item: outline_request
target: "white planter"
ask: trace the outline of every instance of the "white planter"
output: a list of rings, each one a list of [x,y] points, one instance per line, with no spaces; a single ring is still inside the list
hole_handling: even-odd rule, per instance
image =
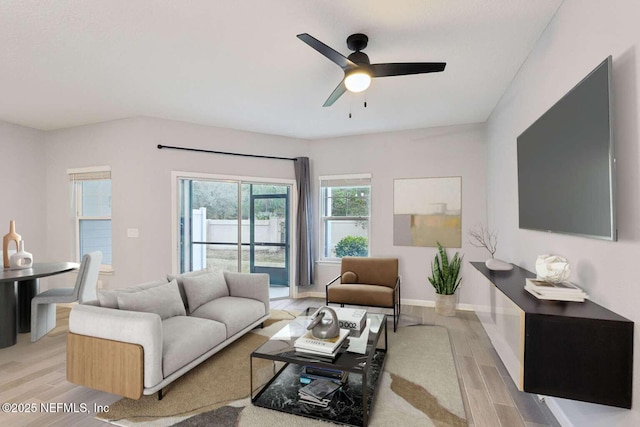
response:
[[[455,316],[456,310],[456,295],[446,295],[436,294],[435,305],[435,310],[436,314],[444,316]]]

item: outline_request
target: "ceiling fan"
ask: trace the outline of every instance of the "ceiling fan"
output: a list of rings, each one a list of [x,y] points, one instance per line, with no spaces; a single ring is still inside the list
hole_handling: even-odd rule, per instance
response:
[[[347,57],[306,33],[296,35],[301,40],[342,68],[345,75],[343,79],[324,103],[323,107],[331,106],[345,91],[362,92],[368,88],[372,78],[377,77],[395,76],[436,72],[440,72],[445,69],[446,63],[442,62],[400,63],[391,63],[371,64],[367,55],[362,51],[367,47],[368,37],[364,34],[359,33],[350,35],[347,39],[347,47],[354,52]]]

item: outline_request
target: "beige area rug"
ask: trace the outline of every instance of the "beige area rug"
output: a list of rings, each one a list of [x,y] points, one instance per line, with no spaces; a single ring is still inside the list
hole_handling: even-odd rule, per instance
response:
[[[328,423],[253,406],[249,398],[249,355],[285,324],[291,313],[274,310],[268,326],[249,333],[164,389],[165,397],[159,402],[155,394],[136,400],[124,398],[112,405],[108,413],[98,414],[97,419],[123,426],[157,427],[174,425],[181,426],[238,426],[243,427],[262,426],[298,426],[302,427],[327,426]],[[445,328],[437,326],[406,326],[388,334],[389,346],[369,425],[376,427],[397,426],[443,427],[467,425],[448,332]],[[267,361],[257,368],[259,376],[266,380],[273,371],[273,365]]]

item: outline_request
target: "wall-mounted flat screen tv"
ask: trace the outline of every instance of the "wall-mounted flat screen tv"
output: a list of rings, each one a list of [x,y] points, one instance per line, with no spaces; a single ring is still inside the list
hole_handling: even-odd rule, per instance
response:
[[[612,59],[610,55],[588,75],[528,128],[517,139],[519,219],[519,228],[569,234],[608,240],[617,240],[615,213],[615,162],[612,129]]]

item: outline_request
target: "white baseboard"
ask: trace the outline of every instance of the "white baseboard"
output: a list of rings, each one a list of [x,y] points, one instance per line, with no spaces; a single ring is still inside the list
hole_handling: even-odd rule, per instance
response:
[[[414,306],[435,307],[435,301],[420,300],[414,299],[401,299],[401,304],[404,305]],[[298,292],[296,298],[325,298],[325,292]],[[474,306],[469,304],[457,304],[456,307],[458,310],[467,311],[474,311]]]
[[[569,419],[564,412],[557,403],[557,399],[548,396],[538,395],[538,398],[544,401],[547,406],[558,422],[562,427],[575,427],[573,423]]]

